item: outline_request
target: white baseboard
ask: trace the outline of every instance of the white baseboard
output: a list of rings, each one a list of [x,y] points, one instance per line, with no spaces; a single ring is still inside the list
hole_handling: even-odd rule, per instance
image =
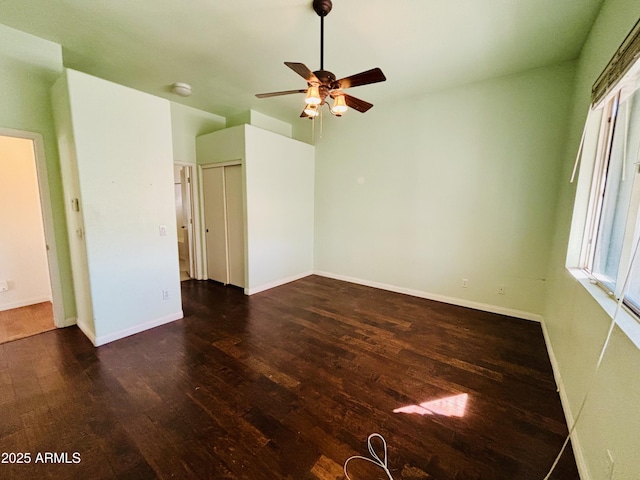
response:
[[[314,274],[313,270],[304,273],[295,275],[282,279],[257,287],[250,289],[245,288],[243,292],[247,295],[251,295],[273,288],[289,283]]]
[[[78,323],[77,317],[69,317],[64,319],[61,325],[56,325],[57,328],[63,328],[75,325],[79,324]]]
[[[51,296],[44,296],[42,297],[36,297],[22,300],[5,304],[0,304],[0,311],[3,311],[33,305],[40,303],[47,302],[51,302],[52,300]]]
[[[513,317],[542,323],[542,316],[534,313],[487,304],[417,290],[410,289],[382,283],[321,271],[312,272],[317,275],[381,289],[394,292],[454,305]]]
[[[92,341],[93,345],[97,347],[153,328],[180,319],[184,317],[183,311],[181,311],[156,319],[110,334],[96,337],[82,322],[78,322],[78,325],[85,335]]]
[[[574,426],[574,418],[570,406],[556,357],[551,343],[549,334],[544,319],[541,323],[545,342],[552,367],[553,373],[560,397],[565,417],[569,430]],[[571,436],[571,443],[576,463],[581,480],[589,480],[591,479],[579,438],[577,430],[574,430]]]
[[[77,325],[80,329],[91,342],[94,346],[98,346],[96,344],[96,338],[94,332],[89,328],[87,324],[80,319],[79,318],[75,321]]]

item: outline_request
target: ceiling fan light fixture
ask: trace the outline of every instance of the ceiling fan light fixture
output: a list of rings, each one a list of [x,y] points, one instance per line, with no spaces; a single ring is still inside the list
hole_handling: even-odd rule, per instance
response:
[[[306,104],[311,105],[319,105],[322,101],[321,97],[320,96],[319,87],[315,85],[311,85],[308,89],[307,94],[305,101]]]
[[[338,115],[342,115],[344,113],[348,110],[348,108],[346,104],[344,95],[340,94],[341,95],[336,95],[334,98],[334,103],[331,110],[334,114]]]
[[[318,106],[318,104],[307,104],[307,105],[304,110],[304,112],[307,116],[311,118],[315,118],[319,113]]]
[[[386,78],[380,68],[374,68],[346,77],[338,79],[332,72],[324,69],[324,18],[332,10],[332,0],[313,0],[312,4],[314,10],[320,18],[320,69],[312,72],[304,63],[292,62],[283,62],[286,66],[306,80],[307,89],[280,91],[276,92],[256,94],[257,98],[265,98],[300,93],[306,93],[304,112],[299,117],[314,119],[320,112],[320,107],[326,103],[332,115],[341,116],[350,108],[363,114],[373,107],[373,104],[344,93],[343,90],[356,87],[385,81]],[[327,97],[331,97],[334,101],[329,103]]]

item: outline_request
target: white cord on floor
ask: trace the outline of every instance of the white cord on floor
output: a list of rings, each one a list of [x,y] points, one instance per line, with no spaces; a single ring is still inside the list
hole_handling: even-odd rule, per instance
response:
[[[367,441],[368,445],[368,449],[372,458],[369,458],[361,456],[352,456],[347,459],[344,464],[344,472],[347,480],[352,480],[347,471],[347,466],[350,461],[356,459],[364,460],[380,467],[384,470],[389,480],[394,480],[388,468],[387,457],[387,445],[383,436],[378,433],[369,434]],[[382,441],[384,453],[384,457],[382,461],[372,445],[372,438],[377,437]]]

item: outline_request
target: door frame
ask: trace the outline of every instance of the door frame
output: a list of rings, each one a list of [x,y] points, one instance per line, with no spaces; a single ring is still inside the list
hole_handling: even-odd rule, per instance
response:
[[[26,139],[32,141],[37,176],[37,180],[42,217],[49,271],[49,280],[51,288],[52,303],[54,320],[54,325],[59,328],[66,326],[60,271],[58,257],[58,250],[55,235],[55,229],[49,184],[49,178],[45,153],[43,136],[39,133],[0,127],[0,136]]]
[[[183,211],[187,210],[187,233],[189,256],[189,277],[200,279],[201,277],[198,267],[198,253],[199,249],[197,232],[199,228],[198,221],[198,214],[196,198],[197,184],[198,183],[195,174],[195,164],[182,162],[174,162],[175,165],[185,170],[188,185],[186,195],[184,191],[185,186],[182,183],[182,175],[180,175],[180,180],[182,192],[182,197],[188,199],[188,207],[183,202],[182,207]]]

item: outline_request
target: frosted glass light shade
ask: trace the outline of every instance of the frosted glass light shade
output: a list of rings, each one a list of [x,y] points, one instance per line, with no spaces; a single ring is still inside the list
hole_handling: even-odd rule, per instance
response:
[[[305,101],[306,104],[311,105],[317,105],[321,103],[321,100],[319,92],[319,88],[316,86],[311,86],[308,88],[307,95]]]

